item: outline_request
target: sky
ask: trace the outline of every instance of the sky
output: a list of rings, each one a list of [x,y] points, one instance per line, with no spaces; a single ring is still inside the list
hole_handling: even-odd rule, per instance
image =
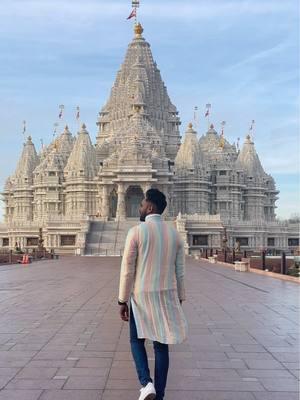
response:
[[[218,131],[222,120],[226,120],[225,135],[230,142],[235,142],[239,136],[242,144],[249,131],[251,120],[255,120],[254,138],[255,146],[265,171],[273,176],[280,191],[277,213],[279,218],[287,218],[300,211],[299,176],[299,19],[298,0],[141,0],[139,19],[144,28],[144,36],[151,45],[152,51],[167,87],[172,102],[176,105],[182,122],[181,129],[182,134],[193,117],[195,105],[199,110],[197,129],[200,136],[207,131],[207,121],[204,117],[205,105],[211,103],[211,120]],[[6,178],[14,171],[23,146],[22,123],[25,119],[27,123],[27,134],[31,135],[38,151],[41,146],[41,138],[46,145],[53,139],[53,128],[58,119],[59,105],[65,105],[65,112],[58,131],[67,123],[73,133],[77,133],[76,106],[80,106],[82,121],[86,123],[93,141],[95,141],[97,115],[107,99],[117,72],[123,60],[127,47],[133,36],[132,21],[125,20],[131,11],[131,2],[127,0],[1,0],[0,19],[0,186],[2,190]],[[0,209],[0,220],[4,210]]]

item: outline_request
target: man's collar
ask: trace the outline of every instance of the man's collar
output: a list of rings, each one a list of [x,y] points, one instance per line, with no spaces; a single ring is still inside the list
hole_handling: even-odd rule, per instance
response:
[[[145,222],[148,221],[148,220],[153,218],[162,219],[162,218],[161,214],[149,214],[151,215],[147,215],[145,219]]]

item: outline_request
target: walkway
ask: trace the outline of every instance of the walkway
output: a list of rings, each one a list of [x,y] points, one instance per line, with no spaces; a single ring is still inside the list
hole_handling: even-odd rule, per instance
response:
[[[116,299],[120,258],[67,257],[57,261],[46,261],[26,266],[0,266],[0,389],[0,400],[137,400],[139,387],[129,350],[127,325],[119,319]],[[167,400],[297,400],[299,361],[297,341],[297,322],[298,316],[297,301],[299,293],[297,284],[249,273],[239,273],[221,266],[187,259],[187,287],[188,301],[183,305],[189,320],[189,342],[172,348]],[[153,368],[152,350],[149,343],[151,363]]]

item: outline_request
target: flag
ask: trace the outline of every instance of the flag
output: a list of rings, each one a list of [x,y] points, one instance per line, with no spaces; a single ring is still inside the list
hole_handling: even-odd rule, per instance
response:
[[[208,108],[205,114],[205,117],[208,117],[209,115],[209,110]]]
[[[130,18],[136,17],[136,9],[135,7],[127,18],[127,20],[132,19]]]
[[[23,134],[25,134],[26,130],[26,121],[23,121]]]
[[[253,119],[250,127],[250,131],[254,130],[253,129],[253,125],[254,127],[255,120],[254,121]]]
[[[63,112],[64,111],[60,110],[59,115],[59,119],[63,118],[62,117]]]
[[[79,120],[80,116],[80,109],[81,108],[77,107],[76,119]]]

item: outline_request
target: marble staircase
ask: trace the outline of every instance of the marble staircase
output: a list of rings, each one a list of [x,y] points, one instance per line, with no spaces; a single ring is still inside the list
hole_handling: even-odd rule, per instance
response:
[[[125,221],[95,221],[91,222],[90,229],[88,233],[86,238],[85,255],[90,256],[120,256],[122,255],[128,230],[139,223],[138,219],[129,219]]]

